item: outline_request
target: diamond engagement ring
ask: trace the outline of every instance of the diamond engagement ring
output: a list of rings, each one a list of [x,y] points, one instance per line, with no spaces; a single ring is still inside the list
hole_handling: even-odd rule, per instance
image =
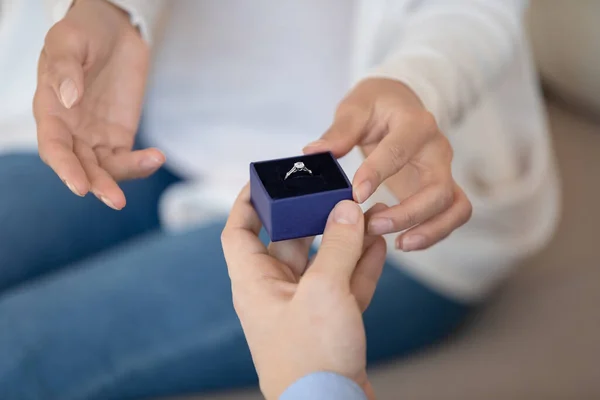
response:
[[[292,168],[286,174],[284,180],[287,180],[292,174],[303,171],[308,173],[312,176],[312,171],[306,167],[304,163],[302,162],[296,162]]]

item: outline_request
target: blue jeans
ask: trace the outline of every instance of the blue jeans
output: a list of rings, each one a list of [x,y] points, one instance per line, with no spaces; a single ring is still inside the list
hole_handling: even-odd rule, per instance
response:
[[[157,202],[162,192],[179,179],[164,168],[149,179],[123,183],[129,205],[117,213],[90,196],[82,199],[71,194],[55,175],[31,153],[0,156],[0,400],[28,400],[133,399],[199,392],[254,384],[257,380],[244,336],[232,306],[230,287],[219,239],[223,223],[207,226],[179,235],[169,235],[159,230]],[[372,303],[365,315],[370,362],[405,355],[445,337],[465,317],[468,307],[454,302],[432,291],[397,268],[386,266]]]

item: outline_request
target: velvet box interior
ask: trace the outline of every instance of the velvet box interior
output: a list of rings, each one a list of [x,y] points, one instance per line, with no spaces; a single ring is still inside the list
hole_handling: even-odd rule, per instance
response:
[[[352,187],[346,175],[331,153],[321,153],[288,158],[250,163],[251,200],[272,242],[322,234],[330,212],[339,201],[352,198]],[[286,180],[286,175],[300,161],[311,172],[303,171],[292,172]]]

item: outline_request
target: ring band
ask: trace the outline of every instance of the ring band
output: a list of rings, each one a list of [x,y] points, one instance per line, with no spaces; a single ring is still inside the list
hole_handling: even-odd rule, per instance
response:
[[[286,180],[293,174],[299,172],[306,172],[312,175],[312,171],[305,166],[303,162],[296,162],[292,168],[286,174],[284,180]]]

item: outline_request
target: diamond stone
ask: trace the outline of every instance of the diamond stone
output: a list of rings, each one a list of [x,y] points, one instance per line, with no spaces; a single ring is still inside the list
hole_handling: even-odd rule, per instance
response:
[[[306,167],[305,166],[303,162],[297,162],[294,164],[294,168],[298,169],[302,169]]]

